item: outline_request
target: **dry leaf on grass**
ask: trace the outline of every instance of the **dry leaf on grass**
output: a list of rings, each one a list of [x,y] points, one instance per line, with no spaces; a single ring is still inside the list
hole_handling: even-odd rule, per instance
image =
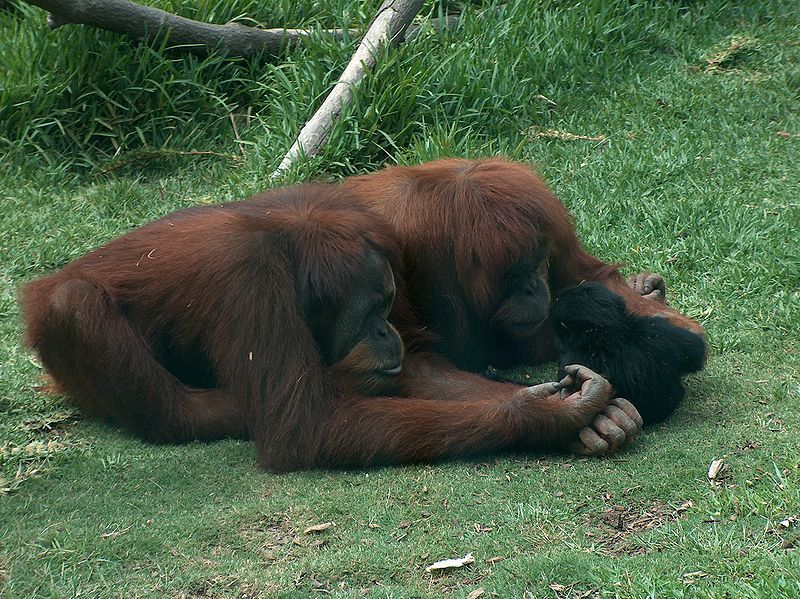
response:
[[[566,585],[556,583],[552,583],[548,586],[554,593],[557,599],[585,599],[596,596],[596,590],[592,589],[586,590],[580,590],[576,589],[579,583],[573,583]]]
[[[440,560],[424,568],[426,572],[456,568],[460,568],[475,562],[473,555],[471,553],[467,553],[463,558],[455,558]]]
[[[335,522],[327,522],[308,527],[304,530],[304,534],[309,534],[322,532],[330,528],[335,526]]]
[[[712,461],[709,467],[707,474],[708,479],[712,481],[718,480],[723,472],[727,469],[727,465],[725,463],[723,459],[717,459]]]
[[[702,571],[695,571],[682,574],[682,581],[686,584],[693,584],[700,579],[707,578],[708,574]]]
[[[126,534],[130,531],[132,527],[128,527],[120,530],[120,529],[100,534],[100,538],[115,538]]]

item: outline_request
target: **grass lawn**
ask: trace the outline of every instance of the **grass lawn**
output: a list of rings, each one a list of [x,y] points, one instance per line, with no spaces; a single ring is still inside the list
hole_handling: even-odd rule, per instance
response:
[[[666,275],[670,303],[704,323],[712,352],[706,370],[688,380],[688,398],[669,422],[647,430],[632,448],[611,459],[582,459],[565,455],[514,455],[366,471],[316,471],[276,476],[257,470],[252,445],[238,441],[172,446],[147,445],[115,428],[82,419],[59,400],[35,392],[42,370],[20,343],[22,327],[15,295],[20,285],[145,222],[182,207],[239,199],[271,184],[267,178],[349,58],[356,42],[334,43],[320,35],[272,63],[191,58],[132,44],[114,34],[77,25],[48,31],[44,12],[16,0],[3,0],[0,11],[0,595],[11,597],[237,597],[324,594],[383,597],[457,596],[540,597],[799,597],[800,589],[800,18],[796,1],[629,2],[621,0],[486,2],[480,19],[470,7],[457,30],[440,34],[430,31],[386,56],[336,126],[324,153],[296,169],[284,180],[335,179],[393,163],[413,163],[445,155],[476,157],[498,153],[534,162],[574,214],[580,236],[595,255]],[[244,14],[270,26],[364,26],[379,0],[191,2],[187,0],[154,0],[162,8],[216,23]],[[475,564],[445,573],[427,574],[425,565],[472,552]],[[518,372],[519,380],[552,379],[553,364]],[[723,458],[727,468],[713,484],[706,478],[710,462]],[[425,3],[426,17],[459,6]],[[319,534],[304,534],[307,526],[336,522]],[[564,132],[603,140],[570,139]]]

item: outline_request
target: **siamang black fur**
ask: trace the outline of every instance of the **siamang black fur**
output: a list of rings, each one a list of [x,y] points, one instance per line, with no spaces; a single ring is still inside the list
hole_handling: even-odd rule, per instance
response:
[[[673,412],[684,397],[685,391],[681,381],[683,375],[703,369],[706,355],[706,344],[701,336],[671,324],[666,318],[641,316],[627,313],[624,301],[599,283],[594,282],[563,289],[551,303],[550,316],[559,344],[559,369],[562,377],[564,366],[571,364],[582,364],[607,377],[615,388],[618,396],[626,398],[637,407],[646,425],[661,422]]]

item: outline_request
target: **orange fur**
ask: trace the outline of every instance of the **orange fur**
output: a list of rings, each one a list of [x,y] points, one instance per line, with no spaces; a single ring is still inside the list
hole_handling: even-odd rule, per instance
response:
[[[501,368],[556,359],[554,337],[549,322],[542,325],[534,337],[527,339],[508,338],[493,325],[512,316],[497,313],[502,289],[502,276],[520,256],[533,254],[542,242],[549,246],[549,281],[551,294],[584,281],[599,281],[624,299],[629,312],[646,316],[662,315],[674,324],[702,335],[702,327],[695,321],[658,302],[645,299],[628,287],[616,264],[608,264],[586,252],[576,236],[572,220],[563,204],[528,166],[499,158],[472,160],[447,158],[412,167],[390,167],[365,176],[352,177],[344,181],[344,188],[390,222],[401,245],[409,300],[418,318],[418,324],[437,337],[432,347],[460,367],[481,372],[490,364]]]
[[[566,447],[608,402],[610,394],[595,394],[590,401],[565,402],[559,395],[531,398],[518,386],[492,382],[458,370],[437,356],[419,351],[425,335],[414,322],[403,287],[399,250],[387,224],[339,186],[318,184],[268,191],[243,202],[181,210],[114,240],[52,274],[27,284],[22,292],[27,344],[35,349],[55,381],[85,413],[114,420],[149,440],[174,442],[234,436],[253,439],[260,465],[271,470],[421,461],[511,447]],[[367,372],[375,365],[366,346],[359,346],[337,365],[325,366],[303,311],[309,297],[335,303],[348,300],[358,284],[369,251],[378,252],[395,270],[398,296],[393,313],[411,343],[401,375],[382,382]],[[493,293],[488,280],[475,282],[474,297],[485,300]],[[501,261],[506,251],[488,246],[486,260]]]

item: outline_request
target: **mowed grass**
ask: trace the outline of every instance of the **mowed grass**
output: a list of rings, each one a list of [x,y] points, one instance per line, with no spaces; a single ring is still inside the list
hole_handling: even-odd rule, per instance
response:
[[[707,369],[688,380],[688,400],[666,424],[646,430],[633,447],[610,459],[581,459],[565,455],[514,455],[365,471],[315,471],[277,476],[258,471],[250,443],[234,441],[166,447],[146,444],[113,427],[82,419],[60,401],[35,392],[43,371],[20,342],[23,329],[16,300],[18,286],[145,222],[182,207],[238,199],[271,185],[269,175],[347,61],[357,42],[333,43],[321,35],[272,62],[186,57],[130,43],[117,35],[75,25],[48,32],[42,11],[12,0],[0,6],[0,383],[0,584],[7,597],[231,597],[324,594],[373,597],[466,596],[478,589],[498,597],[794,597],[800,595],[800,208],[800,15],[795,2],[525,2],[468,6],[457,31],[426,34],[388,54],[357,92],[321,155],[300,165],[284,181],[335,179],[393,163],[413,163],[445,155],[476,157],[500,153],[535,163],[573,213],[580,237],[597,256],[665,274],[671,303],[704,323],[712,352]],[[363,27],[379,1],[201,2],[162,0],[159,7],[218,23],[243,15],[270,26]],[[424,565],[472,552],[474,565],[442,574],[425,574]],[[553,378],[556,368],[550,365],[516,372],[521,381]],[[705,475],[716,458],[728,467],[713,485]],[[425,4],[425,19],[459,7]],[[315,535],[303,533],[308,526],[330,521],[337,525]],[[599,137],[603,141],[569,140],[563,133]]]

